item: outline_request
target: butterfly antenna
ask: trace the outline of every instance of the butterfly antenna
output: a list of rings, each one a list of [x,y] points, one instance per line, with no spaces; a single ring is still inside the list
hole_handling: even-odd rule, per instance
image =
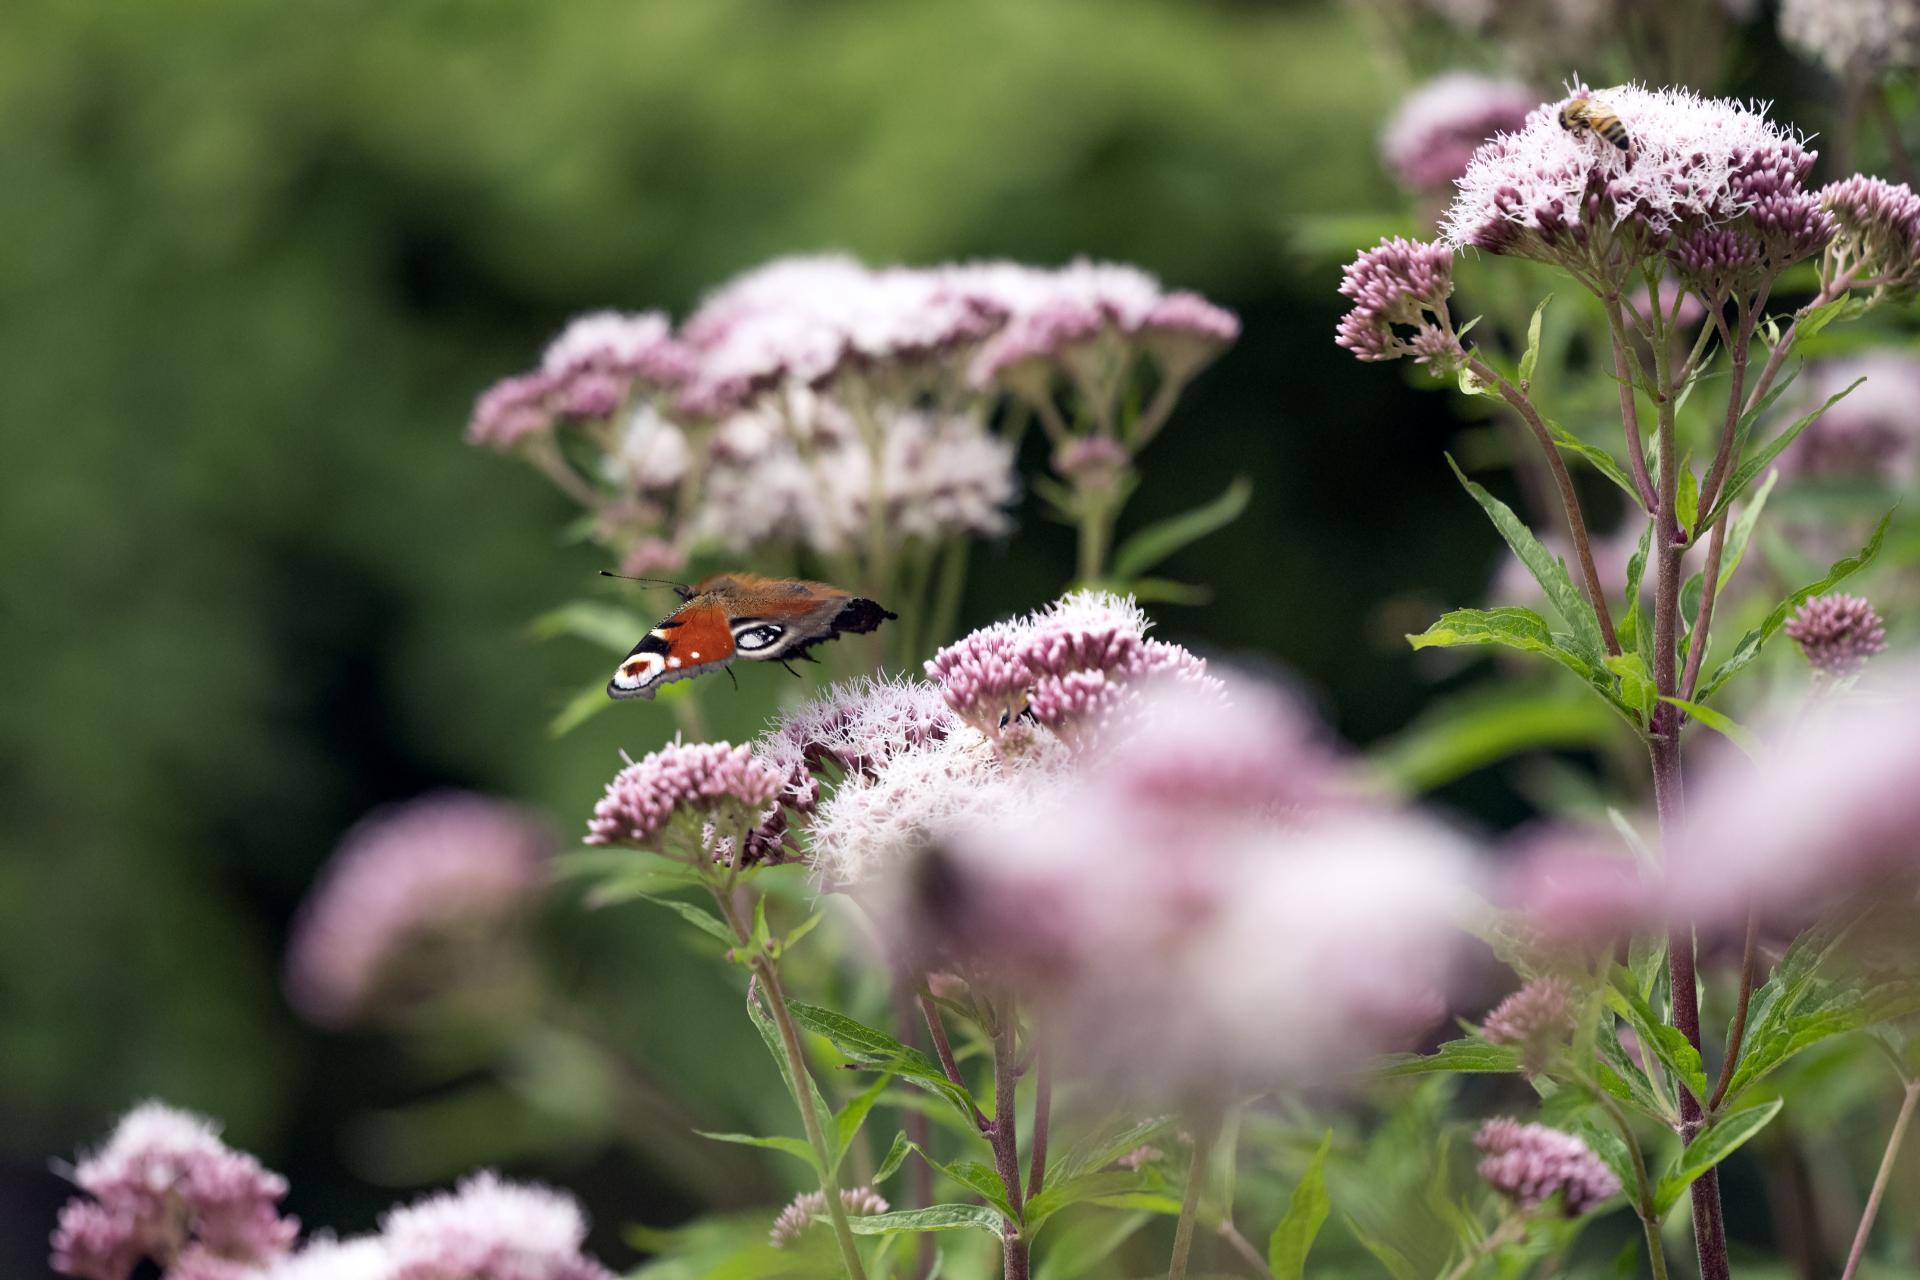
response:
[[[730,666],[723,668],[729,676],[734,688],[737,693],[739,688],[737,676]]]
[[[805,678],[787,661],[782,659],[781,665],[792,675],[796,678]]]
[[[692,596],[692,588],[686,584],[670,580],[621,574],[602,569],[598,575],[611,578],[667,587],[673,590],[684,602]]]

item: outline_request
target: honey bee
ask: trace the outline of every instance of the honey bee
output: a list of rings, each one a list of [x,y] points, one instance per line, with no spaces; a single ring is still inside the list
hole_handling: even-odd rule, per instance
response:
[[[1596,134],[1622,152],[1628,152],[1632,145],[1631,137],[1623,124],[1608,105],[1599,99],[1586,96],[1576,96],[1563,105],[1559,113],[1559,124],[1573,134]]]

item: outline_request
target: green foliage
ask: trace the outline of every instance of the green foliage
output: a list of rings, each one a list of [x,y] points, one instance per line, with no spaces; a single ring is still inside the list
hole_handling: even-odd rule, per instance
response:
[[[1389,1058],[1382,1065],[1382,1073],[1390,1077],[1436,1073],[1510,1073],[1521,1070],[1521,1056],[1518,1047],[1510,1045],[1496,1045],[1477,1038],[1451,1040],[1431,1054],[1423,1055],[1407,1054]]]
[[[1125,539],[1114,552],[1111,574],[1119,584],[1132,584],[1171,556],[1210,534],[1224,528],[1240,517],[1252,499],[1254,486],[1249,478],[1242,476],[1235,478],[1223,493],[1204,505],[1146,526]]]
[[[1668,1171],[1662,1175],[1655,1190],[1654,1201],[1656,1211],[1663,1214],[1676,1203],[1694,1181],[1724,1160],[1767,1125],[1781,1110],[1785,1100],[1776,1098],[1722,1114],[1683,1148]]]
[[[1321,1228],[1331,1213],[1331,1204],[1325,1184],[1324,1163],[1332,1142],[1330,1130],[1317,1149],[1311,1162],[1291,1195],[1286,1213],[1270,1236],[1267,1253],[1269,1268],[1275,1280],[1300,1280],[1304,1276],[1307,1256]]]

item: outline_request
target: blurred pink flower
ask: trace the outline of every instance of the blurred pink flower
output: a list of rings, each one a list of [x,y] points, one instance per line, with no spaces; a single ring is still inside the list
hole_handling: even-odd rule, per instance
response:
[[[1501,1117],[1487,1121],[1475,1138],[1475,1145],[1486,1155],[1479,1167],[1480,1176],[1498,1191],[1528,1210],[1560,1194],[1566,1217],[1577,1217],[1622,1191],[1620,1181],[1607,1165],[1576,1136],[1536,1124],[1523,1124],[1511,1118]]]
[[[1542,98],[1538,92],[1516,81],[1495,79],[1468,71],[1452,71],[1428,80],[1408,94],[1395,111],[1382,133],[1381,148],[1387,169],[1401,186],[1417,194],[1450,193],[1476,148],[1495,135],[1519,129]]]
[[[453,1192],[441,1193],[390,1212],[382,1222],[382,1238],[391,1263],[386,1280],[612,1280],[612,1273],[582,1252],[587,1224],[576,1202],[565,1194],[542,1187],[508,1182],[487,1171],[466,1179]]]
[[[1496,900],[1525,917],[1547,941],[1581,946],[1604,945],[1659,920],[1653,890],[1646,884],[1630,854],[1613,833],[1570,826],[1556,826],[1523,833],[1513,841]]]
[[[1786,475],[1837,478],[1880,478],[1892,487],[1906,488],[1920,478],[1920,426],[1913,409],[1920,401],[1920,358],[1906,351],[1877,349],[1855,356],[1824,361],[1810,367],[1805,375],[1805,393],[1799,396],[1802,412],[1809,411],[1850,386],[1854,388],[1809,425],[1777,461]]]
[[[503,449],[550,430],[560,417],[605,418],[617,413],[638,386],[661,392],[677,387],[692,374],[690,355],[672,337],[666,316],[656,312],[633,314],[602,311],[579,316],[547,347],[538,370],[504,379],[481,394],[466,431],[469,442]]]
[[[1783,630],[1794,641],[1815,671],[1828,678],[1843,678],[1857,673],[1869,658],[1886,650],[1884,625],[1869,601],[1862,597],[1837,593],[1807,599]]]
[[[1912,784],[1920,772],[1920,668],[1911,659],[1873,668],[1849,694],[1790,709],[1773,725],[1756,729],[1770,747],[1758,764],[1733,751],[1714,756],[1689,789],[1686,832],[1670,856],[1671,902],[1675,918],[1697,920],[1704,931],[1741,929],[1750,901],[1763,920],[1789,924],[1803,922],[1840,898],[1897,887],[1904,893],[1920,882],[1920,789]]]
[[[1691,329],[1707,317],[1707,309],[1699,296],[1670,277],[1663,277],[1658,284],[1659,312],[1669,323],[1682,329]],[[1650,323],[1655,315],[1650,304],[1653,296],[1643,285],[1631,295],[1630,306],[1644,323]]]
[[[702,833],[709,823],[721,827],[720,836],[742,821],[762,821],[779,796],[786,780],[748,747],[721,742],[688,744],[676,739],[618,772],[595,807],[585,841],[588,845],[620,845],[666,852],[679,856],[711,855],[717,851]]]
[[[81,1162],[70,1177],[87,1196],[73,1198],[62,1210],[52,1240],[52,1270],[87,1280],[128,1280],[139,1263],[152,1262],[168,1280],[220,1280],[271,1261],[289,1249],[298,1231],[298,1221],[280,1216],[277,1208],[287,1189],[283,1178],[262,1168],[258,1161],[223,1144],[212,1121],[150,1101],[125,1114],[105,1146]]]
[[[826,1214],[826,1202],[824,1192],[816,1190],[799,1194],[778,1216],[769,1233],[769,1244],[776,1249],[783,1249],[792,1245],[815,1224],[815,1219]],[[840,1197],[847,1214],[855,1216],[870,1216],[889,1212],[889,1202],[870,1186],[841,1189]]]
[[[544,373],[536,372],[506,378],[486,389],[478,398],[467,428],[466,436],[469,443],[500,448],[510,447],[529,437],[545,432],[552,426],[555,414],[553,399],[555,388],[554,380]]]
[[[389,1280],[394,1263],[385,1240],[377,1235],[341,1241],[326,1239],[310,1241],[296,1252],[275,1261],[262,1272],[251,1272],[248,1280]]]
[[[297,917],[287,959],[286,988],[291,1002],[307,1019],[326,1025],[343,1025],[362,1015],[376,998],[381,984],[412,946],[434,938],[494,927],[535,901],[543,887],[552,839],[544,827],[516,806],[473,794],[445,791],[374,813],[348,833]]]
[[[1489,1043],[1520,1046],[1525,1050],[1529,1067],[1536,1069],[1543,1065],[1546,1051],[1565,1039],[1572,1029],[1571,992],[1565,980],[1553,975],[1534,979],[1504,999],[1483,1020],[1480,1033]]]
[[[1780,0],[1779,25],[1782,41],[1798,52],[1824,65],[1833,75],[1848,79],[1874,78],[1889,71],[1920,66],[1920,4],[1913,0]]]

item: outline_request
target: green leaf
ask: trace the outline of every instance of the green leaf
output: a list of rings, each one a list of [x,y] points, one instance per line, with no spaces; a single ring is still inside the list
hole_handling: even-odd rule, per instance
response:
[[[1591,683],[1595,676],[1595,668],[1583,655],[1559,643],[1543,618],[1531,610],[1515,606],[1491,609],[1458,609],[1446,613],[1424,632],[1406,637],[1414,649],[1476,645],[1498,645],[1548,656]]]
[[[628,609],[603,602],[582,600],[573,602],[538,616],[529,626],[534,637],[545,640],[566,636],[587,641],[617,656],[625,656],[637,641],[651,629],[654,622]]]
[[[1698,520],[1699,512],[1699,480],[1693,469],[1690,456],[1681,460],[1675,504],[1675,513],[1679,521],[1682,532],[1690,535]]]
[[[1699,1053],[1679,1030],[1665,1023],[1642,996],[1637,977],[1624,966],[1614,965],[1605,992],[1607,1003],[1633,1026],[1641,1042],[1643,1052],[1651,1053],[1674,1079],[1678,1080],[1704,1104],[1708,1087]]]
[[[1725,736],[1751,758],[1757,758],[1762,746],[1755,735],[1728,716],[1716,710],[1687,700],[1662,695],[1660,701],[1676,706],[1704,725]]]
[[[874,1105],[893,1078],[889,1071],[878,1076],[867,1088],[847,1102],[835,1118],[831,1148],[836,1170]]]
[[[606,679],[597,679],[594,683],[574,694],[550,720],[547,726],[548,737],[556,738],[566,735],[590,719],[614,705],[614,700],[606,694]]]
[[[1409,1260],[1396,1248],[1371,1233],[1351,1214],[1342,1214],[1343,1221],[1352,1235],[1388,1272],[1396,1280],[1417,1280],[1417,1273]]]
[[[773,1058],[796,1106],[811,1105],[822,1133],[834,1132],[834,1117],[804,1061],[789,1063],[785,1049],[784,1040],[773,1017],[761,1004],[765,996],[755,988],[750,990],[746,1004],[749,1016]]]
[[[1553,295],[1549,294],[1542,298],[1532,314],[1527,331],[1527,345],[1519,364],[1518,372],[1521,389],[1526,389],[1534,374],[1539,354],[1543,314]]]
[[[775,1136],[767,1137],[736,1133],[725,1133],[695,1130],[699,1136],[715,1141],[781,1151],[803,1161],[817,1172],[818,1165],[811,1147],[806,1141],[797,1138]]]
[[[867,1216],[853,1216],[848,1219],[850,1230],[857,1235],[883,1235],[977,1228],[1001,1236],[1004,1230],[1004,1218],[995,1210],[986,1206],[953,1203]]]
[[[1701,530],[1710,527],[1740,494],[1795,438],[1833,405],[1866,380],[1863,376],[1831,396],[1819,406],[1799,419],[1736,469],[1726,482],[1712,510],[1701,524]]]
[[[1678,1154],[1672,1167],[1661,1177],[1655,1192],[1655,1209],[1663,1214],[1676,1203],[1692,1182],[1720,1163],[1767,1125],[1784,1106],[1784,1099],[1777,1098],[1724,1114],[1704,1130]]]
[[[1743,558],[1752,533],[1778,478],[1778,472],[1770,472],[1730,527],[1723,548],[1722,565],[1715,591],[1723,592]]]
[[[902,1165],[907,1157],[914,1149],[914,1145],[908,1138],[906,1132],[902,1131],[897,1133],[884,1158],[870,1181],[876,1185],[886,1180]]]
[[[1729,679],[1752,662],[1769,639],[1780,630],[1804,601],[1825,592],[1871,563],[1878,554],[1893,515],[1890,511],[1879,523],[1866,545],[1855,555],[1836,561],[1821,579],[1800,589],[1781,602],[1759,627],[1743,636],[1730,656],[1716,669],[1696,696],[1695,701],[1705,702]]]
[[[1521,1070],[1521,1053],[1518,1046],[1492,1044],[1476,1037],[1450,1041],[1440,1046],[1436,1052],[1426,1055],[1407,1054],[1390,1056],[1382,1061],[1381,1071],[1384,1076],[1395,1077],[1443,1072],[1452,1073],[1512,1073]]]
[[[883,1069],[947,1100],[971,1128],[974,1124],[974,1103],[969,1091],[949,1079],[940,1065],[915,1048],[904,1045],[886,1033],[834,1011],[791,1000],[788,1008],[796,1024],[827,1038],[838,1049],[862,1067]]]
[[[1603,475],[1627,493],[1636,507],[1640,505],[1640,496],[1633,480],[1609,452],[1584,441],[1553,420],[1547,418],[1545,424],[1556,446],[1585,460]]]
[[[1447,462],[1468,492],[1485,511],[1507,543],[1540,584],[1552,606],[1573,631],[1574,651],[1596,670],[1602,664],[1605,648],[1594,608],[1575,585],[1565,565],[1552,555],[1510,508],[1468,478],[1449,455]]]
[[[1052,1182],[1038,1195],[1027,1202],[1024,1212],[1024,1222],[1029,1236],[1051,1216],[1074,1204],[1102,1200],[1131,1192],[1149,1189],[1140,1173],[1126,1170],[1096,1170],[1062,1181]]]
[[[1071,1223],[1045,1253],[1034,1274],[1036,1280],[1075,1280],[1093,1270],[1152,1219],[1150,1214],[1137,1212],[1120,1215],[1091,1215]]]
[[[1252,480],[1244,476],[1235,478],[1220,496],[1202,506],[1147,526],[1126,539],[1113,555],[1112,575],[1123,582],[1139,577],[1188,545],[1222,528],[1240,516],[1248,506],[1253,492]]]
[[[1782,376],[1778,377],[1765,395],[1749,409],[1742,413],[1736,424],[1732,449],[1733,457],[1738,458],[1744,451],[1746,442],[1759,418],[1766,414],[1793,383],[1803,368],[1803,364],[1796,364]]]
[[[1163,578],[1137,578],[1124,584],[1126,591],[1142,604],[1162,603],[1193,607],[1205,606],[1216,598],[1213,589],[1205,585],[1185,583]]]
[[[1650,719],[1657,695],[1657,687],[1641,656],[1636,653],[1625,653],[1606,658],[1607,667],[1620,681],[1619,701],[1637,712],[1643,724]]]
[[[631,888],[620,895],[623,899],[645,901],[672,911],[704,933],[731,947],[738,946],[738,940],[726,924],[710,912],[693,903],[678,899],[665,897]]]
[[[1268,1247],[1268,1263],[1275,1280],[1301,1280],[1309,1251],[1331,1210],[1324,1174],[1324,1162],[1330,1148],[1332,1133],[1329,1129],[1291,1195],[1287,1211],[1270,1236]]]
[[[1173,1116],[1162,1115],[1139,1120],[1130,1120],[1117,1130],[1102,1125],[1088,1132],[1056,1158],[1052,1166],[1052,1176],[1058,1180],[1068,1180],[1087,1172],[1101,1170],[1123,1156],[1148,1142],[1172,1123]]]
[[[1434,705],[1401,733],[1373,750],[1372,763],[1403,789],[1413,792],[1430,790],[1521,751],[1546,747],[1597,747],[1612,740],[1619,730],[1614,714],[1593,699],[1556,681],[1543,688],[1535,682],[1486,683]]]

